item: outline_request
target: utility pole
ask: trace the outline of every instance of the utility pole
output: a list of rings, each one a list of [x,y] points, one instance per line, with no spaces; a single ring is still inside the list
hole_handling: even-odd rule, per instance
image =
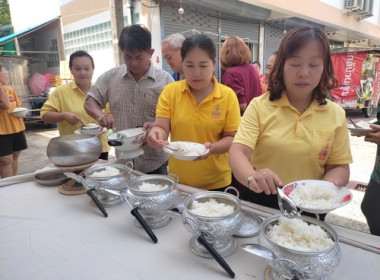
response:
[[[121,51],[119,50],[118,43],[119,36],[121,32],[124,27],[123,3],[123,0],[110,0],[110,6],[111,21],[112,39],[113,45],[114,61],[116,66],[121,65],[123,62],[123,56]]]

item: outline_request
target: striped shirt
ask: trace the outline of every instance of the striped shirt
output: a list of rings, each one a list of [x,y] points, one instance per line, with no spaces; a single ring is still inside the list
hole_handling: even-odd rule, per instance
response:
[[[110,105],[110,110],[115,120],[115,127],[117,131],[143,126],[144,122],[154,122],[156,105],[161,92],[165,86],[174,81],[170,74],[152,65],[140,80],[136,82],[128,67],[124,64],[116,67],[102,74],[88,92],[86,99],[90,97],[97,101],[103,109],[108,101]],[[148,145],[143,145],[144,154],[134,159],[134,165],[136,170],[146,173],[155,170],[164,164],[168,159],[168,155],[160,149],[156,149],[152,148]]]

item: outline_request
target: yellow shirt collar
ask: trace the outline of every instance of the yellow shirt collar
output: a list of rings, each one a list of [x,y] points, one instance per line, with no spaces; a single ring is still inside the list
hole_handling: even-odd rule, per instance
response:
[[[214,99],[215,98],[221,98],[222,96],[221,90],[220,89],[218,85],[219,85],[217,80],[214,75],[212,78],[213,85],[214,84],[212,92],[208,95],[206,99],[210,98]],[[182,80],[178,82],[182,83],[181,84],[180,90],[182,94],[183,93],[191,94],[191,91],[187,82],[185,81],[187,80]]]
[[[274,100],[276,101],[271,101],[271,105],[277,107],[290,107],[292,106],[289,101],[285,92],[283,92],[280,99]],[[318,101],[315,99],[314,99],[310,107],[314,110],[323,110],[327,109],[327,106],[325,105],[319,105]],[[269,92],[268,94],[268,99],[269,97]]]

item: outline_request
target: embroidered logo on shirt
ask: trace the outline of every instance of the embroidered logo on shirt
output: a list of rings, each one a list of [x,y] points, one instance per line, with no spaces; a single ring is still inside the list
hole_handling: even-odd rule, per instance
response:
[[[215,119],[219,120],[221,117],[221,113],[219,107],[219,105],[218,105],[212,110],[211,115],[211,116],[214,120]]]
[[[322,148],[319,153],[318,155],[318,159],[323,161],[326,160],[329,153],[329,143],[326,143]]]

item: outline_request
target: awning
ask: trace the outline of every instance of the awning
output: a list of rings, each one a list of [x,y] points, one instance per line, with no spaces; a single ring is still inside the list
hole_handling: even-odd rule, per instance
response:
[[[24,30],[8,35],[0,38],[0,45],[2,45],[6,43],[15,39],[16,38],[21,37],[37,30],[59,19],[61,17],[59,16],[55,18],[45,22],[33,27],[30,27]]]

